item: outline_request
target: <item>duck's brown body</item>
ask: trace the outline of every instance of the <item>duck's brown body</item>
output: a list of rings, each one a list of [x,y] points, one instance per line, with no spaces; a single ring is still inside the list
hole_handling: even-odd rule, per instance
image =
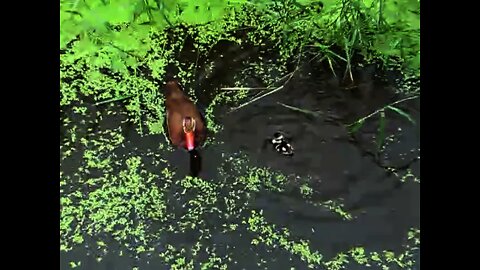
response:
[[[184,93],[181,89],[179,84],[175,81],[170,81],[166,83],[165,90],[166,105],[168,134],[172,144],[178,147],[187,148],[186,143],[186,135],[184,131],[183,122],[185,118],[190,117],[195,120],[194,141],[194,147],[196,148],[200,146],[204,143],[206,136],[206,128],[203,119],[196,106]]]

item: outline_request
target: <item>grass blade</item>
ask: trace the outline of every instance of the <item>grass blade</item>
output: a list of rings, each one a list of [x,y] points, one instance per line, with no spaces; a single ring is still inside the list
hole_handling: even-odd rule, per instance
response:
[[[294,111],[300,112],[305,114],[310,115],[314,117],[318,117],[322,114],[321,113],[309,110],[303,109],[296,107],[284,104],[284,103],[277,102],[277,104],[278,104],[284,107]]]
[[[366,120],[362,119],[360,120],[355,122],[350,129],[351,134],[352,133],[356,133],[363,125],[365,121]]]
[[[385,112],[383,109],[380,113],[380,117],[379,121],[377,143],[377,151],[379,152],[384,142],[385,138],[385,131],[386,121]]]
[[[398,108],[393,106],[387,106],[387,108],[397,113],[406,118],[412,123],[415,125],[416,124],[415,122],[409,114]]]
[[[239,109],[256,101],[264,97],[272,94],[284,88],[283,84],[282,86],[276,88],[271,91],[270,91],[266,93],[261,96],[254,98],[251,100],[232,109],[229,113],[233,112]]]
[[[246,91],[255,90],[271,90],[274,88],[264,87],[251,88],[247,87],[223,87],[225,88],[221,88],[221,90],[228,91],[235,91],[248,90]]]

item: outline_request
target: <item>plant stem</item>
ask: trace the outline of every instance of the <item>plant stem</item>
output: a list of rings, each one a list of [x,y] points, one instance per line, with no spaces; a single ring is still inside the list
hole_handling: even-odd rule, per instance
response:
[[[353,123],[349,124],[346,125],[349,126],[350,126],[355,124],[361,121],[363,121],[371,117],[376,114],[381,112],[385,110],[387,107],[392,106],[405,101],[418,98],[420,96],[411,96],[397,101],[387,105],[379,109],[378,109],[370,114],[360,119],[359,119]]]
[[[380,31],[381,24],[383,21],[383,14],[384,4],[384,0],[379,0],[380,2],[379,10],[379,14],[377,23],[377,27]]]
[[[276,103],[282,106],[291,110],[299,112],[317,117],[321,115],[321,113],[319,112],[308,110],[307,110],[292,106],[279,102]]]
[[[272,88],[270,87],[258,87],[254,88],[244,87],[223,87],[225,88],[221,88],[221,90],[230,91],[234,91],[249,90],[247,91],[254,90],[267,90]]]
[[[274,93],[284,88],[284,85],[281,86],[276,88],[269,92],[268,92],[263,95],[253,99],[239,106],[232,109],[229,113],[233,112],[239,109],[256,101],[264,97]]]
[[[295,73],[299,68],[299,64],[301,59],[301,55],[303,48],[303,43],[300,48],[300,52],[298,56],[297,63],[296,67],[295,67],[294,71],[291,72],[280,78],[277,82],[273,83],[266,88],[271,88],[274,84],[288,77],[284,84],[264,94],[234,108],[230,111],[228,113],[234,112],[235,111],[258,100],[264,97],[272,94],[284,88],[284,87],[291,79]]]

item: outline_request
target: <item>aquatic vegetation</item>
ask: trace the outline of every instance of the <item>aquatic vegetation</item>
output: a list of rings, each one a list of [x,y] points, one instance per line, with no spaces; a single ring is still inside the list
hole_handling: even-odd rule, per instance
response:
[[[339,221],[348,222],[356,218],[345,210],[341,199],[323,200],[309,178],[280,172],[252,164],[248,155],[241,153],[222,153],[222,162],[211,180],[182,175],[167,157],[174,151],[166,139],[164,99],[160,88],[168,76],[177,75],[193,100],[204,104],[208,130],[212,133],[205,145],[219,145],[223,143],[214,136],[222,131],[222,113],[231,112],[282,89],[298,70],[300,61],[313,61],[327,64],[333,73],[343,70],[343,78],[353,80],[352,71],[357,64],[377,63],[387,69],[399,69],[404,75],[399,92],[410,95],[403,100],[418,98],[420,89],[414,85],[419,78],[419,0],[399,2],[383,0],[356,1],[227,1],[217,0],[198,2],[184,0],[166,1],[141,1],[61,0],[60,71],[61,138],[60,147],[60,249],[62,255],[82,247],[100,262],[106,254],[113,252],[139,259],[144,255],[160,260],[168,269],[226,269],[242,256],[232,243],[217,247],[216,238],[226,236],[237,241],[247,239],[252,257],[258,265],[267,265],[266,257],[256,251],[260,247],[278,250],[303,262],[308,268],[343,269],[349,264],[376,265],[385,269],[393,265],[406,269],[413,265],[413,253],[419,246],[419,228],[408,231],[408,240],[413,242],[400,255],[389,251],[371,251],[364,247],[354,247],[327,259],[320,250],[313,250],[310,239],[300,237],[295,228],[271,222],[256,205],[260,198],[277,195],[301,198],[307,205],[332,212]],[[200,71],[215,73],[213,49],[221,44],[232,44],[242,48],[250,46],[259,50],[254,59],[241,59],[241,71],[235,74],[234,85],[217,85],[212,89],[200,89],[197,85]],[[398,100],[351,124],[353,132],[358,131],[367,120],[379,116],[378,145],[379,151],[385,140],[386,110],[415,123],[410,115],[398,106]],[[392,172],[403,182],[419,181],[411,171],[399,172],[392,168]],[[83,267],[81,259],[68,262],[71,268]],[[258,77],[258,85],[252,85],[251,77]]]
[[[414,262],[412,259],[413,252],[418,249],[419,241],[419,229],[413,229],[408,232],[408,240],[414,240],[414,246],[406,245],[407,249],[402,253],[398,255],[391,251],[386,250],[380,253],[373,251],[367,253],[363,247],[354,247],[348,251],[339,253],[335,257],[328,261],[317,251],[312,251],[309,247],[308,241],[301,239],[297,241],[292,241],[288,239],[292,236],[286,228],[280,229],[273,224],[269,224],[262,215],[262,211],[258,212],[252,210],[251,214],[248,220],[243,221],[244,224],[248,224],[248,229],[253,232],[257,233],[257,237],[252,240],[252,245],[256,246],[260,244],[266,245],[272,248],[278,247],[287,250],[308,263],[308,268],[315,268],[322,265],[325,269],[334,270],[345,269],[346,265],[352,262],[362,265],[369,266],[376,265],[382,267],[382,269],[390,269],[389,266],[396,265],[401,268],[412,267]]]
[[[314,203],[315,206],[322,206],[337,214],[345,220],[351,220],[353,219],[352,215],[344,210],[343,207],[344,207],[342,203],[331,200],[326,200],[328,201]]]
[[[252,245],[257,245],[261,243],[271,247],[279,247],[288,251],[295,255],[300,256],[302,260],[307,261],[309,268],[313,268],[315,264],[318,265],[322,259],[322,255],[317,252],[310,251],[309,245],[308,241],[302,240],[296,242],[288,240],[290,233],[287,229],[283,229],[278,232],[276,226],[267,223],[262,215],[262,212],[258,213],[252,209],[251,215],[247,221],[243,221],[244,224],[248,224],[248,229],[253,232],[258,234],[258,236],[252,240]]]
[[[141,169],[141,162],[140,157],[132,157],[125,161],[127,168],[116,175],[107,174],[102,177],[88,179],[82,183],[75,192],[70,193],[61,199],[61,244],[64,250],[69,250],[68,243],[82,244],[85,234],[91,236],[107,234],[128,246],[132,244],[126,240],[131,238],[137,245],[137,251],[142,250],[141,246],[152,240],[156,236],[145,233],[148,228],[145,221],[166,221],[166,207],[164,199],[159,187],[152,186],[155,182],[156,176]],[[80,190],[85,189],[90,191],[86,194]]]
[[[401,182],[414,181],[412,182],[420,183],[420,178],[413,173],[411,169],[407,169],[403,172],[398,172],[400,171],[394,168],[387,168],[387,171],[393,173],[399,180]]]
[[[307,185],[308,184],[303,184],[300,188],[301,193],[303,196],[308,198],[313,192],[312,188]]]
[[[384,144],[386,136],[387,136],[385,132],[387,119],[386,115],[386,111],[391,111],[397,114],[406,119],[414,125],[416,124],[412,117],[406,112],[399,108],[393,105],[399,104],[406,101],[419,98],[418,94],[413,96],[407,97],[400,100],[394,102],[376,110],[368,115],[359,119],[352,123],[347,125],[351,133],[354,133],[361,129],[367,120],[372,119],[374,116],[379,115],[378,122],[378,130],[376,143],[377,147],[377,153],[380,152]]]

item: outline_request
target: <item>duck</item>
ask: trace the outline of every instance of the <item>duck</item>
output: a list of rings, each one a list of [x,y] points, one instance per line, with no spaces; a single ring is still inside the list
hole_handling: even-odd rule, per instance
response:
[[[177,80],[169,80],[165,85],[164,89],[166,112],[166,118],[168,134],[171,143],[175,146],[186,150],[196,156],[196,150],[204,144],[206,138],[207,132],[204,119],[194,102],[185,94],[180,84]]]

